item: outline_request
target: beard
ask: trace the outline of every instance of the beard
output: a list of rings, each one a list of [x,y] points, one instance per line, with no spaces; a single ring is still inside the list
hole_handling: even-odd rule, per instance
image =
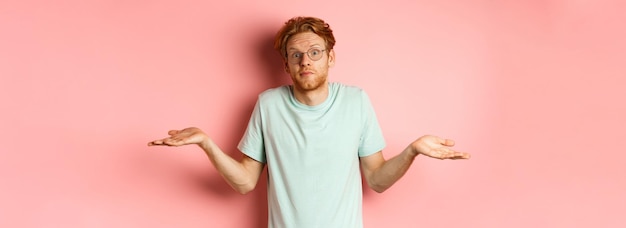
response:
[[[314,78],[308,78],[304,79],[300,78],[293,78],[293,83],[297,90],[303,92],[315,91],[316,90],[323,86],[326,82],[327,76],[318,75],[314,75]]]
[[[308,71],[313,71],[313,75],[302,76],[297,73],[295,74],[291,74],[291,79],[296,90],[303,92],[309,92],[317,90],[323,86],[327,83],[328,73],[327,69],[316,70],[310,69],[305,69]]]
[[[286,65],[286,70],[289,74],[293,84],[295,90],[306,93],[311,92],[318,90],[323,87],[329,82],[327,81],[328,75],[328,64],[324,64],[321,62],[317,62],[320,64],[316,65],[303,66],[295,65]],[[304,72],[310,72],[313,74],[305,75],[300,75]]]

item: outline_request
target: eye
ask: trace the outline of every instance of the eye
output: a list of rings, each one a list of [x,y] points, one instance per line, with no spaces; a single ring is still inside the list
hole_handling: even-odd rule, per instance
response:
[[[317,49],[314,49],[310,51],[310,52],[312,56],[316,56],[320,54],[321,51]]]
[[[302,53],[297,52],[295,53],[294,53],[290,56],[293,58],[297,59],[302,57]]]

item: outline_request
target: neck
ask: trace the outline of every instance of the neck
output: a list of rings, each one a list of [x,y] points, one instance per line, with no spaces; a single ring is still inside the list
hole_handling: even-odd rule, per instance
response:
[[[327,98],[329,94],[329,89],[328,82],[324,83],[318,88],[310,90],[305,90],[296,86],[292,86],[294,95],[296,99],[297,100],[301,103],[309,106],[313,106],[318,105],[324,102]]]

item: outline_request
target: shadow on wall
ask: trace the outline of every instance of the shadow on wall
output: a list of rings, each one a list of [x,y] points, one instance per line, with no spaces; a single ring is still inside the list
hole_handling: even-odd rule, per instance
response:
[[[288,84],[292,84],[290,78],[284,69],[284,64],[280,54],[273,48],[275,36],[282,22],[272,21],[266,21],[264,22],[256,21],[246,25],[238,25],[237,37],[254,37],[245,40],[246,50],[253,50],[253,54],[244,65],[257,69],[260,74],[252,74],[245,77],[264,77],[260,80],[248,80],[250,81],[261,82],[253,86],[256,91],[260,91]],[[242,197],[231,188],[216,171],[212,171],[208,173],[195,170],[188,170],[185,175],[190,183],[201,191],[210,194],[216,195],[227,200],[237,197]],[[258,96],[252,96],[239,102],[236,113],[235,120],[235,126],[229,126],[236,130],[231,132],[225,144],[219,146],[227,153],[237,160],[244,156],[237,148],[238,143],[245,131]],[[265,169],[262,174],[254,191],[248,193],[252,199],[249,208],[241,208],[249,211],[245,214],[251,215],[246,218],[251,220],[252,227],[267,228],[268,220],[267,187],[268,182],[267,169]],[[216,170],[212,166],[211,170]],[[246,56],[245,53],[240,56]]]
[[[241,27],[240,35],[248,37],[255,37],[255,39],[247,39],[252,41],[246,45],[250,47],[248,50],[254,50],[254,57],[246,65],[252,66],[256,69],[259,69],[263,78],[262,82],[255,86],[260,91],[292,83],[284,70],[283,61],[279,53],[273,49],[275,35],[278,29],[277,23],[268,23],[263,26],[256,24]],[[250,219],[254,221],[252,227],[265,228],[268,222],[267,185],[268,184],[267,169],[265,169],[262,174],[254,191],[248,193],[254,199],[250,208],[241,210],[249,210]],[[240,159],[243,154],[239,152],[236,146],[240,139],[243,135],[256,102],[257,96],[253,96],[246,99],[240,103],[239,110],[235,121],[236,125],[231,127],[238,130],[232,132],[228,145],[221,145],[221,147],[235,159]],[[189,172],[189,178],[196,186],[209,194],[216,194],[223,198],[242,197],[232,189],[228,185],[217,172],[212,172],[208,175],[205,173]],[[250,75],[250,77],[257,77],[260,75]]]
[[[288,75],[285,71],[285,66],[281,56],[274,48],[274,41],[278,28],[268,27],[254,35],[260,39],[254,45],[253,49],[257,51],[257,59],[256,63],[259,64],[259,68],[265,69],[265,75],[267,80],[266,89],[277,87],[282,85],[291,84],[291,81]]]

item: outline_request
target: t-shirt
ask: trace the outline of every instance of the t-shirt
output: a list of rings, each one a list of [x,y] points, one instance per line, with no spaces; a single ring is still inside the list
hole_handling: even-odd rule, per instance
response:
[[[268,171],[268,203],[269,211],[268,228],[334,228],[353,228],[362,227],[362,185],[359,158],[371,155],[383,149],[385,144],[374,110],[367,95],[362,89],[337,83],[329,83],[329,95],[323,103],[315,106],[307,106],[297,101],[292,91],[292,86],[284,86],[268,90],[260,94],[246,131],[238,147],[244,154],[260,162],[267,163]]]

